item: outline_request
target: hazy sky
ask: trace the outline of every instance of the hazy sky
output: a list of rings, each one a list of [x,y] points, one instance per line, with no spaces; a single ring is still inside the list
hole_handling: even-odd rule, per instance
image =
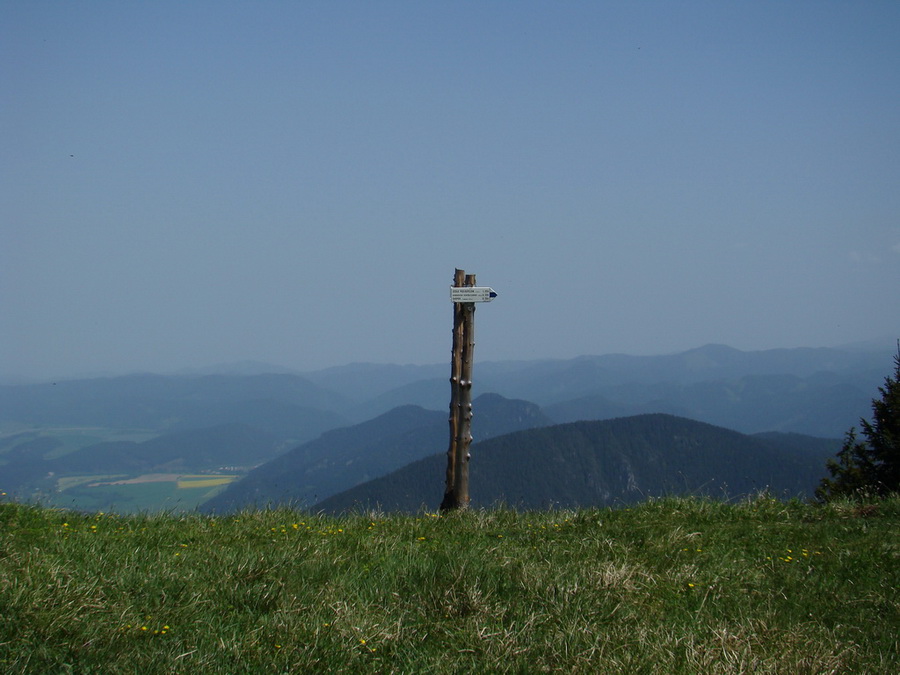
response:
[[[163,371],[250,359],[309,369],[352,362],[449,363],[452,316],[448,289],[457,266],[501,294],[477,310],[477,360],[525,359],[609,353],[669,353],[716,341],[742,349],[833,345],[900,334],[900,10],[899,2],[526,2],[313,2],[56,2],[5,0],[0,6],[0,163],[0,376],[59,377],[98,372]]]

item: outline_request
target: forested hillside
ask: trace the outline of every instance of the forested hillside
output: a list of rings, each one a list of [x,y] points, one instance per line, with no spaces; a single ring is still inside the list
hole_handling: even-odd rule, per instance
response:
[[[501,504],[528,509],[623,505],[658,496],[694,494],[730,498],[765,490],[779,496],[809,496],[824,474],[825,459],[834,453],[840,442],[793,435],[754,437],[695,421],[660,413],[612,420],[573,423],[508,434],[473,445],[470,469],[470,492],[473,506],[484,507]],[[445,455],[436,454],[388,475],[322,501],[315,507],[330,513],[350,509],[375,509],[411,511],[436,508],[443,494]]]

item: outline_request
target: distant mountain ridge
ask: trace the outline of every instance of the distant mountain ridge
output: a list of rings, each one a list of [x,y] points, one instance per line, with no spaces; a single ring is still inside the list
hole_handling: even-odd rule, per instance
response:
[[[328,412],[337,424],[342,423],[337,412],[351,404],[339,394],[323,388],[300,376],[280,374],[237,376],[218,375],[186,376],[137,375],[30,385],[0,386],[0,422],[13,422],[26,425],[61,426],[101,426],[121,428],[140,428],[165,430],[195,428],[209,425],[211,419],[216,423],[230,422],[236,406],[249,401],[270,400],[278,403],[318,411],[313,420]]]
[[[631,356],[618,354],[526,362],[490,362],[476,363],[473,394],[496,393],[507,398],[531,401],[545,408],[559,422],[572,421],[575,415],[593,416],[655,412],[675,413],[752,433],[776,429],[825,436],[840,435],[864,414],[892,359],[892,352],[805,348],[744,352],[721,345],[708,345],[678,354],[658,356]],[[241,421],[252,425],[271,416],[279,420],[270,431],[308,441],[326,430],[370,419],[400,405],[416,405],[433,410],[445,410],[449,399],[449,365],[412,366],[353,364],[299,375],[285,374],[175,376],[141,375],[29,385],[0,385],[0,423],[34,426],[99,426],[170,431]],[[756,408],[774,393],[785,409],[815,398],[829,409],[826,415],[760,415]],[[721,410],[724,396],[735,403],[728,411]],[[267,404],[283,413],[266,412]],[[783,377],[778,386],[770,376]],[[292,416],[303,423],[285,422]]]
[[[539,404],[557,423],[657,412],[675,414],[751,433],[773,430],[823,436],[840,436],[867,413],[871,397],[881,382],[893,351],[860,351],[820,348],[777,349],[747,353],[723,345],[712,344],[677,354],[658,356],[634,356],[618,354],[525,362],[488,362],[475,364],[474,394],[491,392]],[[367,419],[400,405],[411,404],[437,410],[446,408],[448,385],[444,367],[405,367],[399,384],[391,388],[390,369],[357,364],[328,370],[326,379],[310,373],[312,381],[326,382],[344,396],[364,388],[364,379],[374,372],[384,375],[370,392],[373,396],[346,413],[356,420]]]
[[[515,432],[474,444],[470,469],[472,507],[488,507],[500,503],[523,509],[624,505],[651,497],[688,494],[733,497],[766,490],[780,496],[808,496],[825,473],[824,462],[839,446],[839,441],[781,434],[754,437],[704,423],[659,413],[601,421],[579,422]],[[438,507],[442,493],[444,456],[433,455],[389,474],[321,501],[315,508],[329,513],[352,509],[414,512]]]
[[[559,423],[659,412],[678,415],[747,433],[770,431],[795,432],[824,437],[838,437],[868,412],[869,400],[859,379],[839,376],[833,373],[818,373],[807,377],[784,374],[747,375],[736,379],[687,383],[628,384],[602,389],[600,393],[545,406],[546,413]]]

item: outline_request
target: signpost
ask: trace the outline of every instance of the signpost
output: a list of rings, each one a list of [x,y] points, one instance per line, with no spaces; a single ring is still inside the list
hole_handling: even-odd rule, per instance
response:
[[[450,290],[450,298],[454,305],[454,317],[451,367],[450,437],[444,496],[440,507],[441,511],[464,509],[469,507],[468,475],[469,449],[472,439],[471,430],[472,408],[471,395],[474,352],[474,315],[476,302],[490,302],[498,295],[492,288],[476,286],[475,274],[466,275],[464,270],[455,269],[454,284]]]
[[[490,302],[498,295],[491,287],[467,287],[451,287],[451,301],[456,303],[463,302]]]

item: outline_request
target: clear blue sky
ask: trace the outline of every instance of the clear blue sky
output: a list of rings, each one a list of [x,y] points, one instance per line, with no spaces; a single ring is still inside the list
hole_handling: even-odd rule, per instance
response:
[[[0,5],[0,167],[0,376],[59,377],[98,372],[162,371],[249,359],[308,369],[357,361],[420,363],[449,362],[451,314],[448,290],[455,266],[465,269],[501,295],[477,310],[477,360],[556,358],[605,353],[664,354],[718,341],[742,349],[833,345],[900,334],[900,2],[312,2],[56,2],[7,0]]]

